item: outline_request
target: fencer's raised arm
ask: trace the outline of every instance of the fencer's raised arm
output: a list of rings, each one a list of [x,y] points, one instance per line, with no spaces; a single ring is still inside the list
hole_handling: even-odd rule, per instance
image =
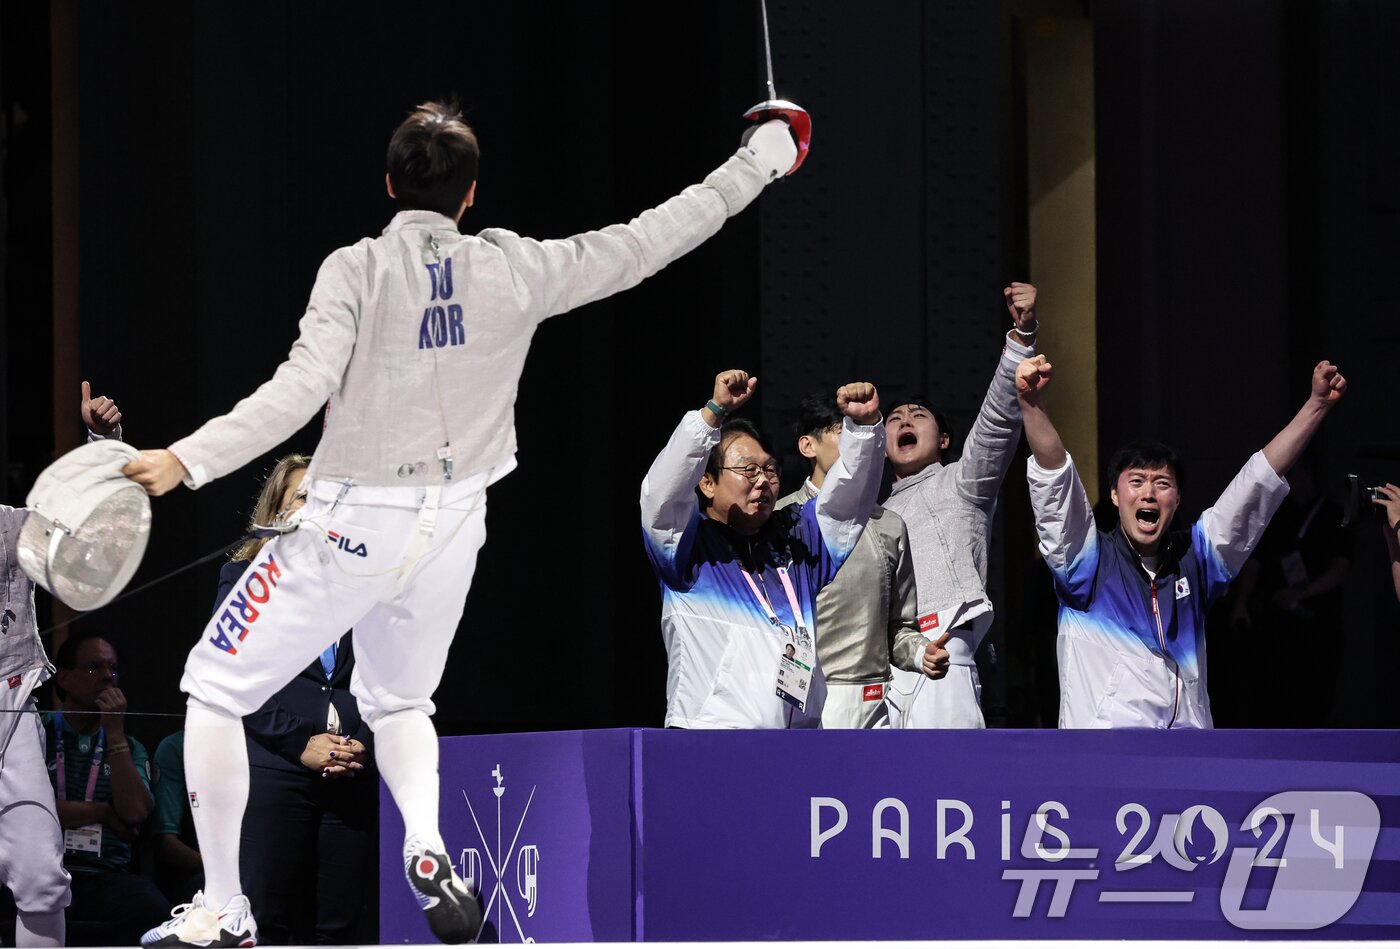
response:
[[[759,127],[732,157],[698,184],[629,222],[561,240],[537,241],[495,228],[464,237],[434,212],[401,211],[382,237],[335,251],[321,268],[297,341],[271,380],[236,406],[163,452],[144,452],[125,472],[154,495],[171,490],[183,479],[193,489],[234,470],[285,440],[316,414],[332,394],[357,420],[353,430],[332,420],[316,454],[313,477],[326,473],[379,484],[405,461],[417,461],[445,444],[457,448],[460,474],[474,474],[468,465],[497,462],[514,451],[513,398],[533,325],[547,317],[631,287],[709,238],[793,163],[797,149],[785,123],[776,120]],[[473,403],[474,385],[509,396]],[[461,292],[449,304],[423,309],[424,301],[448,300],[455,285]],[[433,374],[442,359],[448,360],[445,383]],[[363,304],[366,287],[372,288],[373,306]],[[402,406],[394,415],[380,407]]]
[[[773,119],[752,130],[735,154],[698,184],[628,222],[562,239],[537,241],[500,228],[482,231],[479,237],[501,248],[529,301],[529,310],[537,322],[634,286],[712,237],[728,218],[740,212],[757,197],[764,186],[782,176],[796,158],[796,147],[786,122]]]
[[[1038,326],[1035,308],[1037,288],[1029,284],[1014,283],[1003,290],[1007,308],[1013,318],[1013,329],[1007,333],[1004,348],[985,397],[964,444],[961,460],[954,470],[954,484],[962,500],[990,511],[995,505],[1019,440],[1020,419],[1014,384],[1015,368],[1021,360],[1033,354]]]

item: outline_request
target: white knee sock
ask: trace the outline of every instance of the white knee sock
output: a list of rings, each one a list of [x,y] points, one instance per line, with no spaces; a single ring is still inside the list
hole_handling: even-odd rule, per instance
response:
[[[392,713],[379,718],[375,725],[375,755],[378,767],[401,813],[405,828],[405,841],[416,836],[430,848],[442,852],[446,851],[438,829],[439,807],[438,738],[430,719],[423,711],[413,709]]]
[[[47,913],[28,913],[21,911],[17,913],[15,938],[17,947],[62,947],[65,943],[65,914],[63,909]]]
[[[191,698],[187,709],[184,750],[186,784],[205,874],[205,904],[216,912],[241,891],[239,872],[240,829],[249,794],[249,770],[243,725],[240,718],[205,706]]]

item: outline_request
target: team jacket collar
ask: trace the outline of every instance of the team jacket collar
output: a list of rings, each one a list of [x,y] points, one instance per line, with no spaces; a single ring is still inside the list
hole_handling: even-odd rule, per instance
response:
[[[1164,539],[1160,552],[1156,576],[1160,578],[1177,573],[1181,559],[1187,545],[1187,537],[1179,532],[1169,532]],[[1137,573],[1146,582],[1151,582],[1151,577],[1143,566],[1141,557],[1133,547],[1120,525],[1115,525],[1114,529],[1108,532],[1111,543],[1115,545],[1122,555],[1138,567]]]

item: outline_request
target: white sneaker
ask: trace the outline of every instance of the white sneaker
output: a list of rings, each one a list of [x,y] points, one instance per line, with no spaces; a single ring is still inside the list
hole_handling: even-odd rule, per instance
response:
[[[146,932],[140,941],[142,947],[200,947],[204,949],[248,949],[257,945],[257,929],[248,899],[242,893],[230,898],[221,911],[216,913],[205,905],[202,891],[196,893],[191,902],[173,907],[171,918]]]

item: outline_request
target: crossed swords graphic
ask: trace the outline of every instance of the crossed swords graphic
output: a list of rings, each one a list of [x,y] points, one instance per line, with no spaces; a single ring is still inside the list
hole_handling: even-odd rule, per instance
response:
[[[493,892],[484,909],[483,917],[488,919],[499,895],[503,905],[509,911],[522,943],[530,943],[534,940],[527,938],[505,888],[501,867],[509,866],[537,787],[535,784],[531,790],[510,847],[503,860],[498,865],[489,845],[465,789],[462,793],[481,841],[488,861],[497,879]],[[492,788],[497,801],[497,817],[496,854],[501,852],[501,803],[504,791],[502,772],[499,763],[491,773],[496,780],[496,787]],[[501,931],[502,919],[498,908],[497,933]]]

